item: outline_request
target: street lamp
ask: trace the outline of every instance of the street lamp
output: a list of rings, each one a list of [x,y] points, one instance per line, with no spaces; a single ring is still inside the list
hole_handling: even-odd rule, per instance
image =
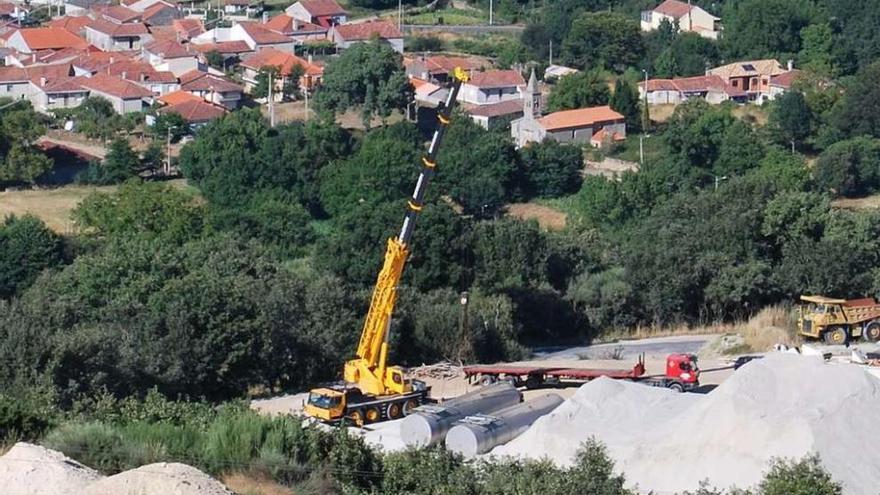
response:
[[[726,176],[714,176],[714,190],[717,191],[720,182],[724,180],[726,180],[729,178]]]
[[[643,142],[644,144],[644,139],[650,138],[652,136],[649,134],[641,134],[639,137],[639,162],[640,166],[644,166],[644,149]]]
[[[458,358],[460,362],[462,359],[462,355],[469,351],[468,341],[469,326],[468,317],[469,291],[463,291],[460,295],[461,314],[460,323],[460,345],[458,351]]]

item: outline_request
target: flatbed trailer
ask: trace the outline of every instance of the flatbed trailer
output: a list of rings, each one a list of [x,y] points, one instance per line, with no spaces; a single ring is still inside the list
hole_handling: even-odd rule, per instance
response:
[[[469,383],[478,382],[484,386],[500,380],[508,380],[516,386],[534,389],[546,386],[578,386],[599,377],[624,380],[681,391],[691,390],[699,386],[699,371],[696,364],[696,356],[688,354],[672,354],[667,359],[667,371],[665,375],[646,375],[643,354],[631,369],[609,369],[529,366],[525,365],[510,365],[502,364],[465,366],[463,370]]]

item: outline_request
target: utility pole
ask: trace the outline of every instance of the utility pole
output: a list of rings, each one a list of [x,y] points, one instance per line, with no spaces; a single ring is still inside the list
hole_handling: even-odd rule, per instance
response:
[[[398,0],[398,30],[402,30],[402,0]]]
[[[166,148],[166,164],[164,172],[166,176],[169,176],[171,172],[171,126],[167,127]]]
[[[644,138],[644,134],[643,134],[639,136],[639,162],[640,166],[644,166],[644,148],[643,144]]]
[[[493,10],[494,4],[493,0],[490,0],[489,19],[489,24],[490,26],[493,25]]]
[[[304,120],[307,121],[309,120],[309,90],[307,87],[304,92],[305,108],[305,116]]]
[[[552,38],[549,42],[549,64],[547,64],[553,66],[553,43]]]
[[[271,70],[269,71],[268,90],[268,106],[270,123],[270,127],[274,127],[274,116],[273,93],[273,74]]]

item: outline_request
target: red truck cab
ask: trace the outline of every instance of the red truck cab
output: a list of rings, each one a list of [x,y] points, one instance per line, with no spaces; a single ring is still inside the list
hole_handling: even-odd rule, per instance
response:
[[[697,362],[697,356],[692,354],[670,354],[666,360],[666,378],[679,381],[684,384],[698,384],[700,371]]]

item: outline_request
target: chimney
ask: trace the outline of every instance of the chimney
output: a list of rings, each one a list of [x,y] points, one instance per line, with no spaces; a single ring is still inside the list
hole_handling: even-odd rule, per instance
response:
[[[114,57],[111,56],[109,59],[109,63],[112,64],[114,63]]]
[[[294,31],[295,31],[299,30],[300,26],[299,21],[296,17],[292,18],[292,26]]]
[[[791,59],[790,58],[787,62],[787,69],[788,71],[792,71],[793,69],[793,60]]]
[[[41,87],[45,87],[46,83],[47,82],[45,77],[41,77],[40,80],[40,85]]]
[[[127,77],[127,71],[122,71],[121,73],[121,77],[122,79],[126,79]]]
[[[34,65],[37,61],[37,57],[36,53],[32,53],[32,63],[34,63]]]
[[[265,10],[262,14],[262,22],[263,24],[267,23],[268,19],[268,12],[265,12]]]
[[[145,73],[141,73],[140,76],[140,80],[141,82],[145,82],[147,79],[147,75]]]
[[[313,57],[311,53],[309,53],[307,59],[307,60],[310,66],[313,62]]]

